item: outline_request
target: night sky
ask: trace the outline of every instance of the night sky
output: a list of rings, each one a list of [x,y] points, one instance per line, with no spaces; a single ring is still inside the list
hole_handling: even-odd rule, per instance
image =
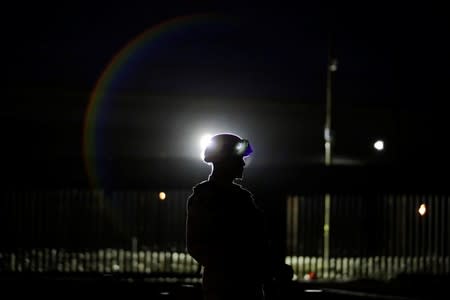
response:
[[[146,40],[117,71],[95,118],[97,124],[95,154],[103,159],[121,158],[168,160],[195,160],[199,158],[198,141],[201,134],[232,130],[252,141],[255,151],[252,162],[255,166],[323,164],[323,136],[327,59],[331,39],[339,67],[334,74],[332,128],[335,135],[334,160],[335,164],[358,165],[371,163],[449,165],[447,108],[449,76],[448,17],[444,8],[423,3],[393,6],[377,3],[344,6],[319,4],[235,7],[200,1],[135,4],[119,1],[106,4],[12,4],[4,8],[3,30],[4,72],[7,93],[3,97],[3,154],[8,170],[36,169],[46,164],[48,171],[69,161],[81,169],[84,129],[89,102],[100,78],[114,57],[139,35],[163,23],[182,17],[193,20],[160,35],[159,40]],[[385,139],[386,151],[377,154],[371,145],[377,139]],[[206,19],[197,18],[198,14],[208,15]]]

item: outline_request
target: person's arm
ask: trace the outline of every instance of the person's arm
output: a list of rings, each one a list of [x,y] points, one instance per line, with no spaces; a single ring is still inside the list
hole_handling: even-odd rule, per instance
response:
[[[194,203],[196,200],[194,195],[188,199],[187,217],[186,224],[186,240],[187,250],[190,255],[200,264],[204,266],[207,265],[208,260],[207,243],[207,234],[206,230],[207,226],[205,218],[205,214],[198,205]]]
[[[277,254],[274,243],[269,230],[269,221],[263,209],[259,208],[256,204],[261,216],[264,240],[264,245],[263,249],[265,250],[266,270],[266,275],[265,279],[268,281],[274,280],[283,282],[292,280],[293,275],[293,271],[291,266],[284,263]]]
[[[186,240],[188,253],[199,263],[204,266],[220,263],[223,259],[224,251],[223,247],[220,243],[221,236],[217,228],[216,222],[218,221],[216,216],[208,210],[206,205],[200,201],[195,194],[189,198],[188,202],[186,228]]]

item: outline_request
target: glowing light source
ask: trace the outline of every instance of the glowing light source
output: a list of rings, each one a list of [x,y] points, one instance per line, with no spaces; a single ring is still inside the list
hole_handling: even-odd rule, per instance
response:
[[[315,272],[309,272],[304,275],[304,280],[313,280],[317,279],[317,276]]]
[[[160,192],[159,195],[159,199],[162,201],[166,199],[166,193],[162,192]]]
[[[208,134],[204,134],[200,139],[200,149],[201,151],[200,156],[202,160],[204,157],[204,152],[207,147],[210,143],[213,136],[214,135]]]
[[[373,145],[376,150],[379,151],[385,150],[384,149],[384,141],[381,140],[377,140],[374,144],[375,145]]]
[[[330,71],[333,72],[337,71],[337,66],[338,64],[337,59],[333,59],[330,64],[329,67]]]
[[[426,212],[426,206],[425,204],[421,204],[418,210],[418,213],[422,216],[424,216]]]
[[[237,143],[235,147],[236,153],[239,154],[243,154],[246,150],[248,146],[248,142],[244,142],[246,141],[238,143]]]

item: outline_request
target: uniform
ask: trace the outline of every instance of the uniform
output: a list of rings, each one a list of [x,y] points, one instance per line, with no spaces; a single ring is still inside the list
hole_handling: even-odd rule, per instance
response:
[[[206,299],[227,299],[240,296],[246,299],[263,299],[263,283],[270,275],[271,270],[269,254],[269,245],[265,235],[265,224],[262,210],[256,205],[252,195],[249,191],[232,182],[226,183],[214,180],[214,176],[210,176],[209,180],[196,185],[187,201],[187,225],[186,235],[188,252],[197,262],[203,266],[203,283]]]
[[[214,136],[204,152],[204,162],[208,163],[213,165],[213,171],[207,180],[195,186],[187,202],[186,240],[188,253],[203,267],[203,289],[206,300],[218,300],[238,298],[249,300],[264,300],[264,282],[270,281],[276,274],[275,261],[270,253],[269,243],[266,237],[265,222],[262,210],[257,206],[251,192],[232,182],[236,178],[242,178],[243,168],[245,164],[243,158],[249,156],[253,151],[248,141],[233,134],[224,133]]]

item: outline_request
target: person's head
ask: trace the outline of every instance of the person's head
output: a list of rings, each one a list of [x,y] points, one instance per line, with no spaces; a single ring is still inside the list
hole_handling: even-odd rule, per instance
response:
[[[213,163],[214,173],[230,179],[238,178],[242,178],[243,173],[243,169],[245,165],[244,158],[250,155],[253,151],[247,139],[243,139],[236,135],[227,133],[222,134],[218,134],[212,137],[204,153],[204,162]]]

